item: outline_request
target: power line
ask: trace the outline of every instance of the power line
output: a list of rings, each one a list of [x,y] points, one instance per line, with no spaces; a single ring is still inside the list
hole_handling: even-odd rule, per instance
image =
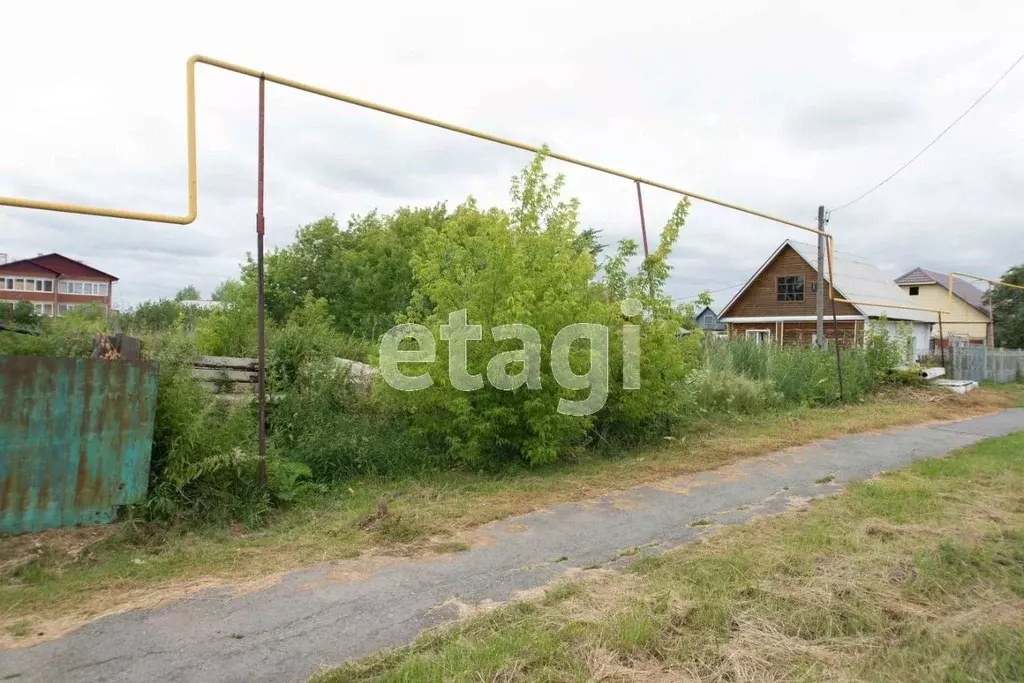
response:
[[[673,297],[672,301],[686,301],[698,298],[700,296],[705,293],[710,294],[718,293],[743,286],[747,282],[745,281],[740,283],[715,290],[699,293],[695,295],[687,297]]]
[[[830,211],[832,213],[846,208],[859,201],[884,185],[894,178],[913,163],[935,144],[950,130],[964,118],[1004,80],[1024,58],[1023,52],[998,79],[987,89],[965,110],[922,149],[894,172],[890,175],[857,197]]]

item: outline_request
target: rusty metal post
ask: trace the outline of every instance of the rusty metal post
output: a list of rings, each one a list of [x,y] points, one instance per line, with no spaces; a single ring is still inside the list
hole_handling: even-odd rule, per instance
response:
[[[264,287],[264,236],[265,232],[264,199],[265,98],[265,78],[261,76],[259,82],[258,129],[258,184],[256,225],[257,239],[257,305],[258,351],[257,385],[258,401],[258,444],[259,452],[258,481],[260,486],[266,486],[267,480],[266,445],[265,338]]]
[[[649,251],[648,242],[645,219],[642,197],[641,184],[639,180],[635,181],[636,186],[639,210],[643,244],[645,258],[649,257]]]

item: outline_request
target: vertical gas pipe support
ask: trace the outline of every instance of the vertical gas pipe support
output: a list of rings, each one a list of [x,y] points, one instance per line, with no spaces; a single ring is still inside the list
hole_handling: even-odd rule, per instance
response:
[[[645,259],[649,256],[649,251],[646,227],[644,210],[642,198],[641,184],[639,180],[635,180],[637,194],[640,220],[644,252]]]
[[[635,180],[639,211],[645,261],[649,256],[649,251],[645,217],[642,198],[641,184],[639,180]],[[648,271],[650,296],[653,300],[655,292],[655,287],[652,274]]]
[[[940,348],[941,360],[944,370],[946,363],[945,356],[945,342],[943,328],[943,324],[942,313],[940,310],[938,313],[938,322],[940,335],[939,344]]]
[[[257,304],[258,350],[257,386],[258,400],[258,444],[259,451],[258,482],[261,487],[265,487],[267,482],[266,443],[265,333],[264,290],[264,236],[265,232],[264,197],[265,118],[265,78],[261,75],[259,80],[258,115],[258,184],[256,225],[257,239]]]
[[[832,315],[832,325],[836,356],[837,377],[840,403],[845,399],[842,369],[839,329],[834,288],[834,255],[833,244],[830,240],[827,246],[830,292]],[[824,232],[827,222],[824,205],[820,205],[818,209],[818,230]],[[857,340],[854,336],[854,346]],[[826,238],[832,240],[831,235]]]

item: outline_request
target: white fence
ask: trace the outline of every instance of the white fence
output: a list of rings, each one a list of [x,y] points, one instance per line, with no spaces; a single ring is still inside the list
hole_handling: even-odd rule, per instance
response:
[[[954,346],[952,350],[952,369],[953,379],[978,381],[989,380],[999,383],[1013,382],[1024,377],[1024,350],[1008,349],[989,349],[982,345],[966,345],[962,346]]]

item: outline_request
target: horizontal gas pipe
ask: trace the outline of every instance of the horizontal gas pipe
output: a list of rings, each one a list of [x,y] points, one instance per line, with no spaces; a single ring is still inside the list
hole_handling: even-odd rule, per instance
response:
[[[175,224],[190,224],[198,215],[197,192],[195,107],[195,65],[200,63],[325,97],[368,109],[484,140],[534,153],[545,151],[541,147],[474,130],[293,80],[209,57],[194,55],[188,59],[186,79],[188,190],[188,213],[183,216],[107,208],[56,202],[0,196],[0,206],[7,206]],[[547,151],[547,156],[568,163],[643,184],[817,234],[825,234],[814,228],[657,181],[551,151]]]
[[[934,313],[943,313],[948,314],[951,312],[938,309],[901,305],[885,302],[854,300],[838,297],[835,296],[835,291],[833,283],[834,279],[834,243],[832,239],[829,239],[827,252],[830,276],[829,289],[830,296],[833,301],[857,305],[867,305],[885,308],[890,308],[906,310],[916,310]]]
[[[997,286],[1001,286],[1024,290],[1024,286],[1004,282],[1000,280],[953,271],[949,274],[948,293],[949,306],[952,310],[953,299],[954,276],[958,276],[972,280],[979,280],[987,282]]]

